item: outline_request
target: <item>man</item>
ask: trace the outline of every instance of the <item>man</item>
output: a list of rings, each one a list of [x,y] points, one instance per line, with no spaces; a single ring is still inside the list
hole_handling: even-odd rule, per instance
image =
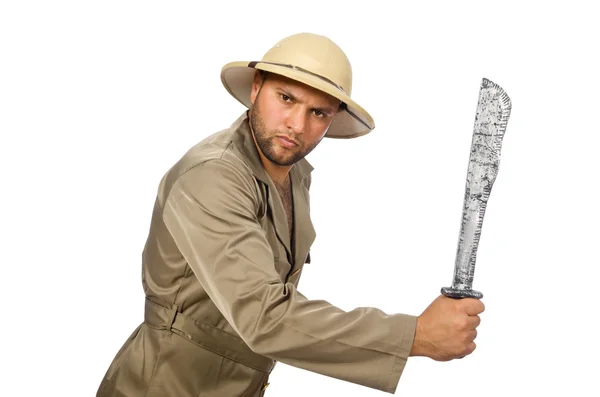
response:
[[[351,65],[342,50],[325,36],[303,33],[282,39],[257,62],[234,62],[223,67],[221,79],[229,93],[249,108],[229,129],[213,134],[189,150],[161,179],[143,259],[143,284],[146,296],[145,319],[120,349],[101,383],[97,396],[228,396],[263,396],[276,361],[394,394],[408,356],[427,356],[440,361],[469,355],[475,348],[474,340],[483,304],[474,299],[453,300],[440,295],[419,317],[403,314],[389,315],[376,308],[359,308],[347,313],[323,300],[307,300],[297,288],[304,264],[310,262],[309,251],[315,236],[309,213],[310,166],[304,157],[325,137],[352,138],[366,134],[374,128],[372,117],[351,98]]]

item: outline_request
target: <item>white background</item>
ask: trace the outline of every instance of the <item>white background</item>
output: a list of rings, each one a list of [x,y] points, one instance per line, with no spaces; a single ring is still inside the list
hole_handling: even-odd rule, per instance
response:
[[[484,76],[504,87],[514,106],[503,145],[500,171],[489,202],[479,249],[474,287],[483,292],[486,309],[480,324],[477,350],[464,360],[442,363],[411,357],[395,394],[413,396],[467,395],[494,396],[565,395],[598,396],[598,269],[599,261],[598,116],[600,107],[599,14],[588,2],[490,2],[266,1],[172,2],[122,1],[4,1],[0,7],[0,166],[2,337],[0,392],[2,396],[93,396],[116,351],[144,317],[140,261],[160,176],[191,146],[207,135],[229,125],[244,109],[221,87],[220,68],[229,61],[258,59],[281,38],[303,30],[327,35],[346,51],[354,70],[353,98],[373,115],[377,127],[370,135],[354,140],[326,140],[308,157],[313,165],[312,210],[317,237],[299,289],[310,298],[325,299],[347,310],[360,306],[374,306],[390,313],[420,314],[451,279],[458,236],[465,177],[480,81]],[[279,364],[272,374],[268,396],[385,396],[378,391]]]

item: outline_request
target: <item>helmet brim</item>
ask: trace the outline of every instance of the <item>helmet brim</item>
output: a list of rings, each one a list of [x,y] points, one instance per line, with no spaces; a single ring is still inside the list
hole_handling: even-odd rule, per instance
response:
[[[340,100],[343,104],[343,110],[336,115],[325,137],[346,139],[359,137],[367,134],[375,128],[375,124],[371,115],[344,92],[334,85],[319,77],[291,67],[276,65],[265,62],[246,62],[240,61],[226,64],[221,71],[221,81],[228,92],[248,109],[251,105],[250,95],[256,69],[262,70],[280,75],[302,83],[328,94]]]

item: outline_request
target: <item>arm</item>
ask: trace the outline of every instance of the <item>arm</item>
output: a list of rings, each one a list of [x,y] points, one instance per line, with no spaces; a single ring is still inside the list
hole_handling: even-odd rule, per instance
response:
[[[291,284],[282,283],[273,266],[273,254],[256,214],[260,212],[258,192],[252,177],[243,173],[225,160],[211,160],[189,170],[175,184],[165,204],[163,218],[176,243],[199,280],[217,307],[240,336],[255,352],[296,367],[392,393],[394,393],[412,347],[416,323],[416,316],[397,314],[389,315],[376,308],[359,308],[346,312],[322,300],[308,300]]]

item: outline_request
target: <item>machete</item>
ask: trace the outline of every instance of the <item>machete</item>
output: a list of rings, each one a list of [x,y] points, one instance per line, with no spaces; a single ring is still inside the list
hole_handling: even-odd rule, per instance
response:
[[[501,148],[511,110],[511,100],[504,90],[497,84],[483,77],[481,83],[475,121],[466,181],[461,224],[452,285],[441,289],[442,294],[452,298],[472,298],[481,299],[484,295],[480,292],[472,289],[477,251],[480,239],[483,221],[489,197],[499,169]]]

